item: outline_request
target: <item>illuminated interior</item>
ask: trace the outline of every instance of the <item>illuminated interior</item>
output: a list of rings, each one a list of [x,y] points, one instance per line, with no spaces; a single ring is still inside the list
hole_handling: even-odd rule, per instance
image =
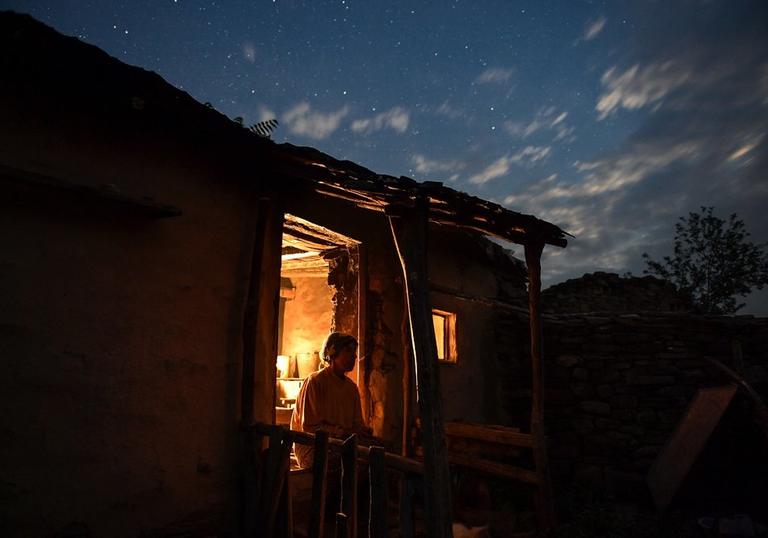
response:
[[[351,325],[349,320],[339,320],[338,306],[334,304],[338,291],[331,282],[332,260],[340,251],[346,252],[351,242],[346,238],[310,222],[287,215],[282,244],[280,304],[278,331],[278,355],[276,359],[276,423],[288,424],[302,383],[307,376],[323,367],[321,356],[324,340],[332,329]]]

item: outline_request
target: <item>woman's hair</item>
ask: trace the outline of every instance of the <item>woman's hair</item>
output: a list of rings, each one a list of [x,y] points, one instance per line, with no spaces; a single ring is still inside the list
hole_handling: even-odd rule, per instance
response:
[[[322,357],[324,361],[328,362],[345,348],[351,345],[356,347],[358,344],[356,338],[351,335],[339,332],[334,332],[329,334],[325,341],[323,346]]]

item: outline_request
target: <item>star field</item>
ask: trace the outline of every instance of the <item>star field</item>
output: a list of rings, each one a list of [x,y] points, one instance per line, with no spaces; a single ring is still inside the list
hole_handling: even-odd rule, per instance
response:
[[[381,173],[442,181],[451,186],[555,223],[577,236],[564,251],[551,250],[544,261],[546,285],[596,270],[642,273],[642,251],[657,258],[670,250],[675,219],[703,205],[714,205],[721,216],[737,211],[758,243],[768,241],[768,217],[763,209],[768,201],[768,59],[767,10],[764,2],[683,0],[669,2],[564,0],[555,2],[493,1],[409,2],[261,0],[92,2],[3,0],[1,7],[29,13],[60,31],[102,48],[122,61],[154,71],[173,84],[232,118],[241,116],[247,124],[274,117],[281,121],[273,139],[317,148],[339,158],[352,160]],[[754,295],[747,310],[768,315],[768,294]]]

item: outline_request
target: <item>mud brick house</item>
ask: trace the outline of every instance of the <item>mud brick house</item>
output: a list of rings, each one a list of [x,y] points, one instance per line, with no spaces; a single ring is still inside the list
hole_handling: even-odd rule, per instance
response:
[[[357,334],[363,357],[355,374],[370,425],[398,451],[406,444],[414,416],[421,415],[425,476],[431,486],[424,503],[436,537],[444,534],[449,509],[443,419],[506,423],[510,413],[497,403],[506,396],[494,327],[497,304],[530,304],[531,317],[514,349],[532,356],[526,375],[533,376],[532,432],[542,441],[540,393],[539,258],[544,245],[565,246],[564,232],[554,225],[436,184],[379,175],[353,163],[339,161],[314,149],[274,143],[258,136],[143,69],[125,65],[96,48],[60,34],[25,15],[0,13],[0,402],[0,523],[4,535],[148,536],[239,529],[244,462],[242,426],[285,421],[301,378],[317,367],[321,340],[332,329]],[[527,265],[485,237],[494,236],[523,245]]]

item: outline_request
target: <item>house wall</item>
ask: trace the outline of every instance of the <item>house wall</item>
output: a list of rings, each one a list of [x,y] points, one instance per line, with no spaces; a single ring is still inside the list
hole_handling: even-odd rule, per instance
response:
[[[3,536],[47,536],[66,529],[88,529],[95,536],[136,536],[142,532],[210,525],[219,529],[234,528],[237,504],[239,441],[238,435],[242,314],[255,227],[250,198],[241,188],[210,172],[218,168],[196,148],[145,125],[143,129],[119,129],[63,109],[46,129],[33,108],[2,109],[12,128],[0,130],[1,163],[53,175],[81,184],[110,184],[110,189],[137,196],[147,196],[181,207],[183,216],[162,220],[125,217],[106,208],[27,196],[0,197],[0,285],[3,307],[0,311],[0,393],[2,397],[0,457],[0,524]],[[271,420],[271,407],[256,409],[257,419]]]

